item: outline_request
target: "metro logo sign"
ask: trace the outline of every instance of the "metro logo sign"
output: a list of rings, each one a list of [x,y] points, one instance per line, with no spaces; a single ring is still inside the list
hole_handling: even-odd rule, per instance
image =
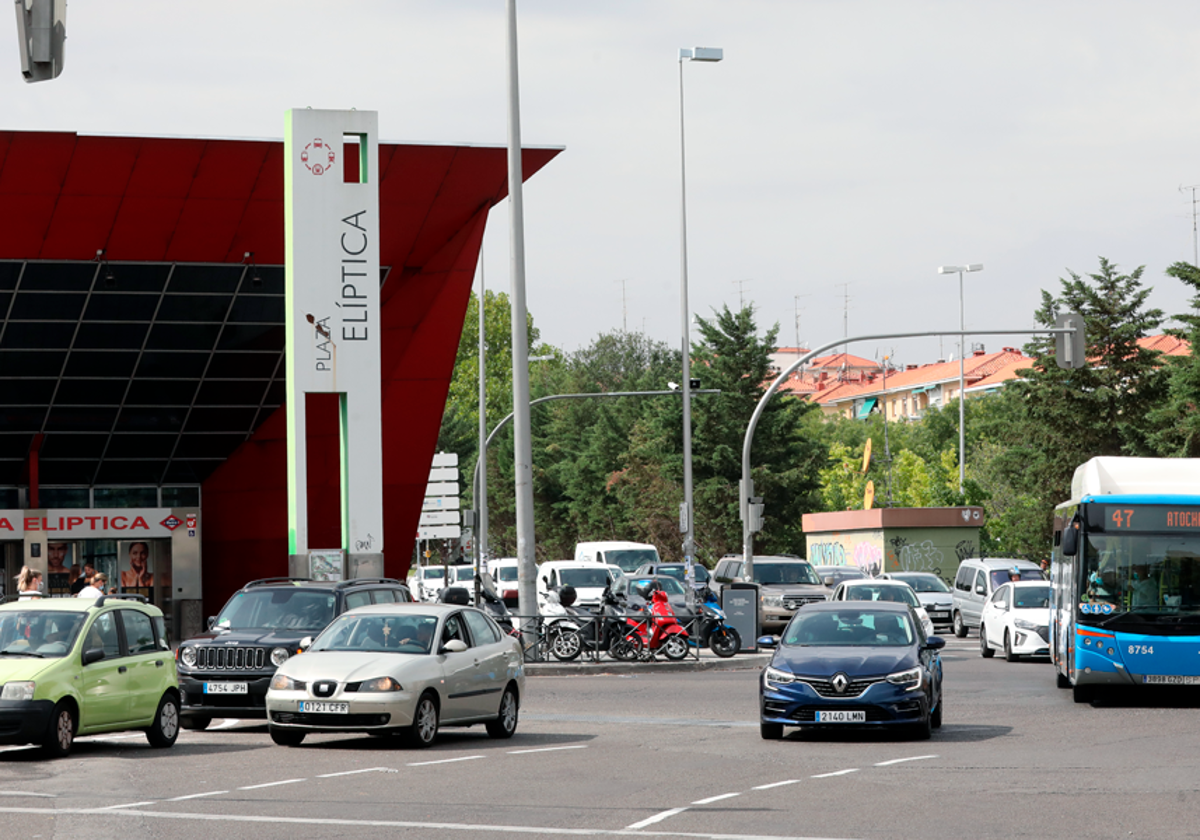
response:
[[[172,514],[161,521],[160,524],[172,532],[182,524],[182,520],[179,519]]]
[[[42,536],[49,538],[84,538],[111,539],[129,536],[150,537],[168,537],[184,523],[167,508],[140,508],[136,509],[86,509],[0,510],[0,536],[17,539],[23,535]]]

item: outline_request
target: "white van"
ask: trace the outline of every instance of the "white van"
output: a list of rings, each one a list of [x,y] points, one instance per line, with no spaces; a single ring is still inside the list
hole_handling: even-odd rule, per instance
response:
[[[519,599],[518,590],[519,562],[518,558],[501,558],[487,561],[488,571],[492,578],[501,597],[510,608],[516,608]]]
[[[604,588],[622,576],[622,571],[619,567],[587,560],[583,561],[549,561],[541,564],[538,569],[537,588],[539,595],[545,594],[549,589],[567,585],[572,586],[576,592],[576,604],[580,606],[598,606],[601,602],[601,598]]]
[[[654,545],[625,541],[595,541],[577,543],[575,550],[575,561],[607,563],[618,566],[625,574],[631,574],[644,564],[660,562],[659,555]]]

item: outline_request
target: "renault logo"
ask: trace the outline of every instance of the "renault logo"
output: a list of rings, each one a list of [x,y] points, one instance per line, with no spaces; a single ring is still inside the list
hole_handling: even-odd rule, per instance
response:
[[[838,673],[832,678],[831,683],[835,691],[840,694],[844,693],[849,683],[848,677],[843,673]]]

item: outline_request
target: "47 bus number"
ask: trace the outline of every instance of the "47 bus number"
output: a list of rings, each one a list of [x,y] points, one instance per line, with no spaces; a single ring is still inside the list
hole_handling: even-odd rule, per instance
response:
[[[1115,509],[1110,516],[1116,528],[1132,528],[1132,517],[1135,511],[1131,509]]]

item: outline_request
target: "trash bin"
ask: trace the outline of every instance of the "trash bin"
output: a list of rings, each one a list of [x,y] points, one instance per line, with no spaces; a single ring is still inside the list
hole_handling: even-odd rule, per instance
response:
[[[739,634],[741,641],[739,652],[756,652],[758,648],[757,642],[761,625],[759,585],[752,582],[733,581],[725,585],[721,592],[721,603],[728,622]]]

